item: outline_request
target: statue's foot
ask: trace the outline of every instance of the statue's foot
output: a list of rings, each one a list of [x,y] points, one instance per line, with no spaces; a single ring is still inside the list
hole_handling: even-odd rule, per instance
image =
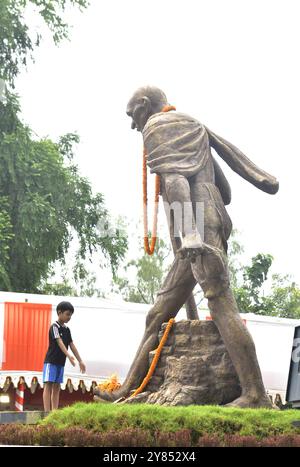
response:
[[[238,408],[261,408],[274,409],[278,409],[278,407],[272,404],[271,400],[270,399],[267,395],[260,397],[255,397],[247,395],[243,395],[245,396],[241,396],[235,400],[223,406],[225,407]]]
[[[96,387],[93,391],[95,401],[100,401],[113,402],[119,399],[128,395],[127,391],[121,388],[115,391],[111,392],[107,391],[103,391]]]

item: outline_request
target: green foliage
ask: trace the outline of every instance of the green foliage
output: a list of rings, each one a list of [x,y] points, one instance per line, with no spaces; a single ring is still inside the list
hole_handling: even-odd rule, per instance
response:
[[[13,237],[13,231],[8,210],[8,198],[4,196],[0,196],[0,202],[2,207],[0,213],[0,283],[4,284],[4,285],[8,290],[11,285],[7,270],[9,259],[9,244]]]
[[[176,431],[169,432],[157,430],[153,432],[139,428],[128,428],[96,432],[89,429],[78,427],[70,427],[63,429],[55,428],[51,425],[47,426],[34,426],[18,424],[0,425],[0,443],[3,445],[28,445],[80,447],[156,447],[224,447],[300,447],[300,435],[295,433],[278,435],[259,438],[254,435],[224,434],[223,436],[212,434],[205,434],[198,437],[190,429],[180,429]],[[171,461],[175,459],[179,460],[174,450],[168,453],[164,453],[165,459]],[[195,453],[191,451],[187,459],[192,462],[195,460]]]
[[[268,272],[271,265],[273,261],[273,257],[268,254],[264,254],[259,253],[256,256],[252,258],[252,262],[251,266],[246,266],[244,270],[244,280],[246,285],[252,292],[254,295],[256,290],[260,289],[263,284],[267,279]]]
[[[68,296],[77,296],[77,291],[68,281],[64,280],[62,282],[58,283],[48,283],[48,282],[40,287],[40,292],[47,295]]]
[[[260,291],[262,286],[267,279],[268,273],[273,260],[272,256],[268,254],[262,254],[260,253],[251,259],[251,266],[244,266],[241,270],[243,274],[243,284],[241,288],[236,281],[234,290],[238,304],[243,312],[247,312],[247,311],[256,313],[260,310],[261,304],[261,298]]]
[[[63,21],[63,13],[68,5],[76,6],[82,9],[88,6],[88,0],[1,0],[0,5],[0,77],[6,80],[12,85],[21,68],[28,63],[28,58],[33,58],[33,52],[35,48],[39,46],[42,37],[38,31],[30,31],[25,18],[26,9],[30,6],[34,8],[36,15],[42,18],[52,33],[53,39],[56,44],[68,37],[69,29],[68,24]]]
[[[240,275],[243,268],[240,262],[240,258],[244,251],[244,247],[240,242],[238,238],[238,231],[235,229],[233,229],[228,243],[228,266],[230,274],[231,281],[232,287],[236,287],[238,283],[238,276]]]
[[[300,289],[291,279],[290,275],[282,276],[275,273],[272,277],[272,287],[270,295],[263,297],[261,304],[261,314],[269,313],[269,315],[287,318],[300,319]]]
[[[49,139],[34,140],[31,130],[18,119],[19,106],[17,97],[7,93],[5,104],[0,102],[0,197],[2,201],[0,223],[1,247],[0,254],[1,264],[0,289],[28,292],[37,292],[42,281],[46,280],[50,273],[51,265],[56,261],[64,263],[72,239],[76,238],[79,244],[76,257],[75,279],[82,280],[86,271],[84,267],[85,260],[90,259],[95,251],[101,251],[109,262],[114,273],[127,248],[127,239],[118,228],[113,235],[104,234],[101,226],[111,227],[111,222],[104,204],[103,195],[99,193],[93,194],[90,184],[87,179],[79,175],[77,166],[73,162],[73,146],[78,140],[78,136],[73,134],[65,135],[57,144]]]
[[[114,284],[121,294],[125,301],[140,303],[153,303],[157,292],[160,288],[166,271],[166,260],[170,253],[170,249],[166,244],[163,239],[157,239],[157,242],[154,254],[150,256],[144,252],[144,249],[141,250],[142,255],[137,259],[129,261],[124,269],[127,277],[115,277]],[[133,271],[135,277],[132,280],[129,278]],[[138,241],[142,243],[142,239]]]
[[[53,295],[70,296],[93,297],[97,296],[98,297],[105,298],[104,292],[96,287],[96,281],[97,279],[95,274],[91,272],[86,270],[83,278],[79,282],[73,283],[68,279],[65,274],[60,282],[55,282],[55,283],[46,281],[46,282],[41,284],[39,288],[39,293]]]
[[[292,427],[291,422],[295,420],[297,412],[293,410],[278,411],[266,409],[248,409],[226,408],[218,406],[207,406],[165,407],[157,405],[144,404],[126,405],[118,405],[103,403],[78,403],[57,411],[51,412],[49,416],[41,422],[42,426],[52,426],[56,428],[65,429],[69,427],[80,427],[99,432],[132,428],[137,428],[148,431],[152,434],[157,431],[164,432],[175,432],[181,430],[190,430],[194,441],[198,440],[199,436],[207,435],[215,435],[222,438],[224,434],[231,435],[249,436],[253,435],[259,438],[283,434],[297,433],[296,428]]]
[[[251,259],[251,266],[240,266],[239,257],[244,250],[237,238],[237,232],[235,231],[229,245],[229,266],[232,286],[240,311],[246,313],[251,312],[256,314],[274,316],[296,319],[300,319],[300,288],[294,283],[289,275],[284,276],[277,274],[272,275],[271,282],[270,292],[266,294],[264,287],[269,275],[269,271],[273,261],[273,257],[268,254],[259,253]]]

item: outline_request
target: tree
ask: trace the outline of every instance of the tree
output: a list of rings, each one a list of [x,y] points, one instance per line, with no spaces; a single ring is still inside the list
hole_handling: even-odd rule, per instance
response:
[[[158,239],[157,242],[154,254],[150,256],[144,253],[144,250],[141,250],[141,254],[137,259],[129,261],[125,267],[124,270],[128,277],[115,277],[114,284],[124,299],[124,300],[139,303],[153,303],[157,292],[160,288],[167,268],[168,262],[166,260],[169,256],[171,249],[166,244],[163,239]],[[134,276],[130,279],[131,274]]]
[[[272,287],[271,294],[263,298],[262,305],[262,314],[268,314],[273,316],[277,316],[285,318],[300,319],[300,289],[292,280],[290,275],[283,276],[275,273],[272,277]]]
[[[68,37],[69,29],[68,24],[63,21],[63,13],[68,5],[76,6],[82,9],[88,6],[88,0],[1,0],[0,5],[0,78],[7,80],[9,84],[13,85],[15,79],[19,72],[21,67],[25,66],[28,62],[28,58],[33,59],[33,50],[40,45],[41,39],[41,34],[37,31],[30,30],[25,19],[26,8],[30,6],[34,8],[35,13],[42,18],[52,33],[53,41],[57,44]]]
[[[49,275],[53,262],[58,261],[63,264],[72,239],[77,237],[79,246],[77,250],[75,276],[80,279],[85,275],[84,261],[91,258],[97,250],[101,250],[109,262],[114,273],[127,248],[127,239],[118,228],[111,236],[111,222],[104,204],[103,194],[98,193],[93,195],[90,184],[86,178],[80,176],[77,167],[73,162],[73,145],[79,141],[78,135],[72,134],[65,135],[56,144],[49,139],[34,140],[30,128],[23,124],[18,116],[19,108],[18,99],[7,92],[6,103],[0,102],[0,200],[1,204],[0,233],[3,242],[0,251],[0,289],[27,292],[38,292],[41,284]]]
[[[39,288],[40,293],[52,295],[81,296],[93,297],[95,296],[105,298],[104,292],[100,289],[96,287],[96,282],[97,278],[95,274],[89,271],[87,271],[82,279],[73,284],[68,277],[69,275],[67,270],[63,270],[61,276],[60,282],[52,282],[46,281],[41,284]]]
[[[251,259],[251,266],[245,266],[241,269],[243,276],[243,281],[241,285],[239,285],[237,279],[233,287],[234,293],[240,310],[244,312],[251,312],[259,314],[262,309],[262,295],[261,290],[263,285],[267,279],[269,270],[273,261],[272,255],[259,253]]]
[[[300,319],[300,289],[292,280],[289,275],[272,274],[271,278],[270,293],[264,293],[264,287],[269,275],[269,271],[273,261],[273,257],[268,254],[259,253],[251,259],[251,266],[240,266],[239,257],[244,250],[237,237],[237,232],[234,230],[232,238],[229,243],[229,266],[233,290],[240,310],[244,313],[250,312],[261,315]]]
[[[9,243],[13,237],[13,232],[12,225],[10,221],[10,217],[8,211],[8,201],[7,197],[2,196],[0,199],[2,206],[0,213],[0,283],[3,284],[6,289],[10,289],[10,280],[7,271],[9,260]]]
[[[243,268],[242,264],[240,262],[240,258],[244,251],[244,247],[240,242],[238,236],[238,231],[235,229],[233,229],[230,237],[228,243],[228,265],[230,277],[231,285],[234,288],[238,286],[239,280],[242,274]]]
[[[18,98],[7,90],[3,100],[3,78],[12,88],[19,72],[33,57],[34,49],[40,45],[41,33],[29,27],[26,21],[27,8],[32,7],[31,12],[42,18],[51,32],[56,45],[68,36],[68,24],[62,19],[67,6],[76,6],[82,9],[87,7],[88,0],[0,0],[0,79],[0,162],[1,166],[0,181],[0,201],[1,205],[0,222],[0,287],[5,290],[36,292],[51,290],[51,286],[47,281],[55,262],[64,263],[72,239],[76,237],[79,245],[75,257],[74,278],[84,288],[84,281],[88,282],[88,292],[92,293],[94,281],[84,264],[99,248],[109,262],[114,273],[120,260],[126,251],[127,241],[118,228],[112,236],[107,233],[111,222],[101,194],[93,195],[89,181],[79,175],[78,168],[73,162],[73,146],[80,140],[76,134],[66,134],[56,143],[47,138],[43,139],[34,139],[31,129],[22,123],[18,115],[20,110]],[[64,282],[55,289],[74,291],[73,287]]]

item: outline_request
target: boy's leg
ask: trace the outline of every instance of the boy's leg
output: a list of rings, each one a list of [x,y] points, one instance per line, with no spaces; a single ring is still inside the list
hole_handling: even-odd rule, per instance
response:
[[[46,412],[50,412],[51,410],[51,401],[52,387],[53,383],[49,382],[46,382],[45,384],[44,382],[43,397],[44,411]]]
[[[63,383],[64,370],[64,366],[58,365],[56,365],[55,368],[56,374],[55,372],[55,377],[52,392],[52,408],[53,410],[57,409],[59,405],[60,387],[61,383]]]
[[[58,408],[59,404],[60,386],[60,383],[53,383],[52,394],[51,400],[52,402],[52,410],[54,410]]]

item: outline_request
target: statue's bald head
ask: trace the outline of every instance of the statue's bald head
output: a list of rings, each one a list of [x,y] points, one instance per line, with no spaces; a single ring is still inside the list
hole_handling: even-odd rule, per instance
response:
[[[131,98],[128,103],[126,112],[128,116],[132,117],[132,129],[137,128],[138,131],[142,131],[142,130],[150,116],[161,111],[162,108],[167,104],[167,100],[166,96],[163,91],[156,87],[152,86],[146,86],[140,88],[135,92]]]

